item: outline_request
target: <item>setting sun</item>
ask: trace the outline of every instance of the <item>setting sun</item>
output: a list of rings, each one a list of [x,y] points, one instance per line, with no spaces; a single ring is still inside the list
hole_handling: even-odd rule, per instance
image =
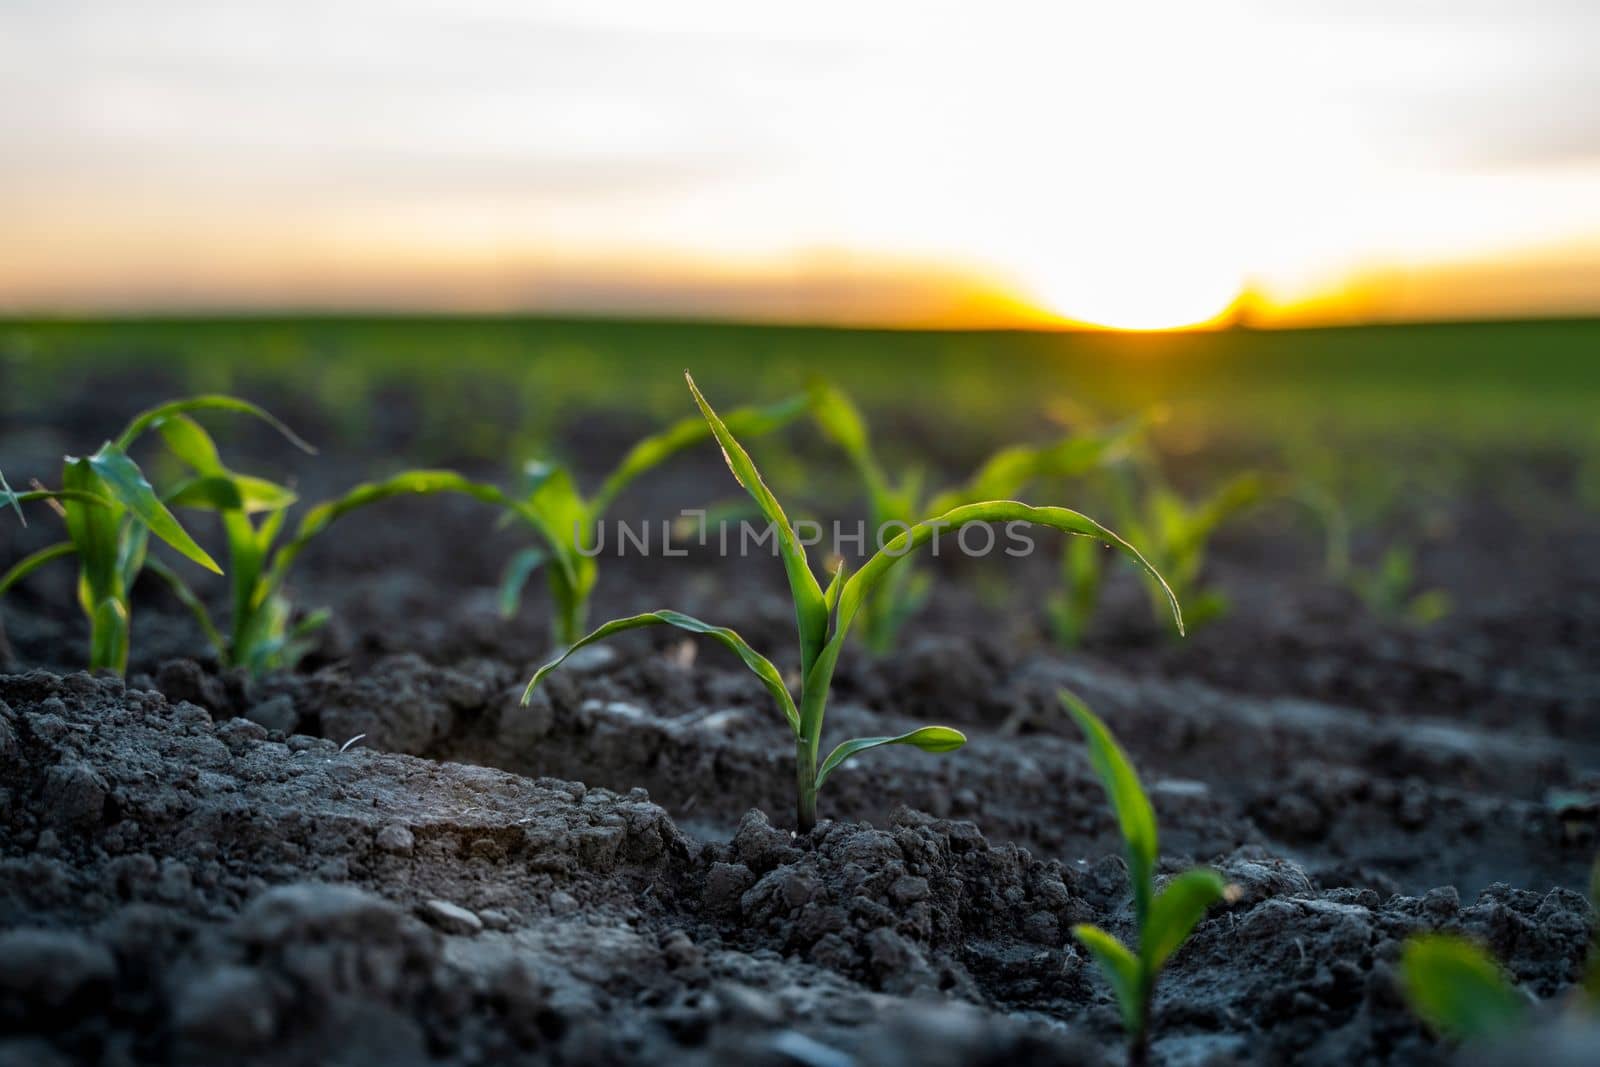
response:
[[[1046,277],[1034,286],[1035,298],[1046,310],[1072,323],[1121,330],[1166,330],[1203,326],[1218,321],[1235,301],[1242,285],[1237,277],[1173,270],[1154,263],[1138,271],[1112,268],[1102,271],[1064,271],[1057,277]]]

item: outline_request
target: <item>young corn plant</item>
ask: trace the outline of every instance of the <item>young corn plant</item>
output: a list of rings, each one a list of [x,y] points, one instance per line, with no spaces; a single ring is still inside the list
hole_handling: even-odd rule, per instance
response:
[[[329,620],[326,610],[313,611],[297,621],[285,589],[290,570],[307,544],[348,512],[400,495],[464,494],[516,513],[519,508],[495,486],[475,483],[452,471],[409,470],[378,482],[359,485],[336,498],[313,507],[302,518],[291,538],[277,544],[295,495],[290,489],[258,478],[238,475],[224,467],[215,444],[203,427],[184,414],[175,414],[157,425],[171,452],[191,469],[192,476],[169,493],[167,503],[217,512],[227,541],[232,615],[225,636],[201,601],[176,575],[170,579],[176,593],[196,618],[223,665],[244,667],[256,675],[275,668],[291,668],[310,650],[315,632]]]
[[[1202,578],[1208,543],[1219,528],[1243,511],[1263,501],[1273,489],[1269,480],[1258,472],[1241,473],[1198,502],[1190,502],[1166,484],[1153,460],[1147,457],[1133,470],[1112,471],[1106,481],[1118,527],[1144,552],[1185,607],[1186,619],[1191,629],[1221,617],[1228,609],[1228,599],[1219,591],[1205,587]],[[1045,603],[1054,636],[1066,646],[1081,642],[1100,599],[1105,561],[1102,554],[1068,543],[1063,552],[1060,587]],[[1151,607],[1160,617],[1164,591],[1150,582]]]
[[[1414,549],[1404,545],[1396,545],[1389,548],[1374,568],[1348,567],[1344,574],[1346,584],[1362,601],[1370,612],[1379,619],[1420,627],[1431,625],[1448,615],[1453,605],[1449,593],[1440,589],[1418,590],[1416,581]]]
[[[1093,957],[1112,988],[1129,1041],[1128,1058],[1129,1067],[1140,1067],[1147,1062],[1153,989],[1160,970],[1214,903],[1225,896],[1228,886],[1216,871],[1200,867],[1172,877],[1158,895],[1154,877],[1158,854],[1157,827],[1153,809],[1130,762],[1102,721],[1076,695],[1064,690],[1059,696],[1086,736],[1090,758],[1119,822],[1132,889],[1138,941],[1131,950],[1105,930],[1090,924],[1075,925],[1071,933]]]
[[[222,569],[194,540],[167,505],[243,493],[264,507],[278,505],[263,483],[239,476],[188,483],[163,501],[129,454],[130,448],[150,430],[163,431],[178,421],[197,426],[185,413],[204,409],[242,413],[267,421],[294,442],[308,449],[288,428],[258,406],[230,396],[206,395],[172,401],[137,415],[115,440],[106,442],[92,456],[65,458],[60,489],[16,493],[0,481],[0,490],[21,516],[21,502],[50,501],[66,525],[68,540],[43,548],[17,563],[0,578],[0,594],[48,562],[75,555],[79,566],[78,601],[90,625],[89,668],[125,672],[129,654],[132,584],[146,568],[172,585],[187,602],[194,600],[178,573],[147,552],[151,534],[199,566],[220,575]]]
[[[688,418],[636,443],[591,497],[583,497],[570,470],[558,464],[538,460],[525,465],[523,482],[513,514],[524,519],[538,535],[539,543],[513,555],[500,582],[499,601],[502,614],[509,619],[519,608],[523,588],[537,570],[544,568],[553,605],[552,628],[557,643],[568,646],[581,637],[587,618],[589,601],[598,576],[599,547],[596,541],[605,512],[621,492],[638,477],[711,436],[704,420]],[[797,397],[767,406],[742,408],[729,414],[727,425],[747,437],[766,434],[784,426],[807,409],[806,397]]]
[[[959,505],[932,520],[915,523],[892,540],[850,576],[841,562],[825,589],[817,581],[805,551],[785,513],[728,425],[718,416],[686,373],[689,387],[734,476],[772,525],[793,598],[799,641],[800,683],[797,701],[778,668],[734,631],[667,609],[609,621],[580,639],[534,675],[522,696],[525,705],[540,682],[577,649],[623,631],[661,624],[712,637],[737,655],[761,681],[788,724],[795,743],[797,825],[801,833],[809,832],[816,824],[818,791],[839,766],[861,753],[886,745],[909,745],[928,752],[947,753],[966,743],[963,733],[945,726],[925,726],[897,736],[858,737],[840,743],[824,758],[820,758],[825,713],[831,683],[840,653],[868,598],[907,555],[939,534],[970,522],[1030,522],[1105,541],[1131,557],[1160,582],[1160,577],[1130,544],[1093,520],[1069,509],[995,500]],[[1170,607],[1181,631],[1181,615],[1175,598]]]
[[[919,521],[939,516],[965,504],[1011,498],[1043,480],[1077,477],[1095,469],[1120,453],[1139,429],[1136,425],[1114,428],[1102,434],[1069,436],[1045,446],[1010,446],[992,454],[964,483],[925,497],[922,471],[914,468],[893,480],[875,455],[864,417],[846,394],[836,387],[819,380],[810,386],[813,417],[822,434],[843,451],[865,488],[871,525],[879,535],[891,528],[904,529]],[[931,585],[930,575],[910,565],[897,568],[866,598],[861,610],[861,637],[868,650],[880,656],[891,650],[905,624],[924,603]]]

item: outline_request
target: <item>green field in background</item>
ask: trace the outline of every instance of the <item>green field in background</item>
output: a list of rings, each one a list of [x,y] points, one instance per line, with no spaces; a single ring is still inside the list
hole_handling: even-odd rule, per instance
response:
[[[1282,436],[1324,431],[1346,435],[1594,447],[1600,415],[1600,320],[1536,321],[1173,334],[888,331],[702,323],[493,317],[274,317],[0,321],[0,369],[5,387],[0,412],[13,416],[48,401],[57,388],[100,374],[156,369],[185,389],[309,391],[332,409],[370,404],[387,388],[416,384],[440,411],[513,413],[528,424],[556,428],[593,411],[640,411],[663,417],[690,413],[679,372],[690,366],[710,395],[726,403],[778,396],[818,373],[842,384],[870,408],[959,416],[971,425],[1006,428],[1079,403],[1110,417],[1163,404],[1175,426],[1213,435]]]

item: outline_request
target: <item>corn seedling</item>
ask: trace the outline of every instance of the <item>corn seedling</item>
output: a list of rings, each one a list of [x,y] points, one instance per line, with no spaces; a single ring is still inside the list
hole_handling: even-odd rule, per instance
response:
[[[1155,889],[1158,837],[1154,812],[1134,770],[1107,727],[1079,698],[1063,689],[1059,696],[1086,736],[1091,762],[1100,778],[1121,830],[1132,889],[1138,941],[1134,952],[1105,930],[1087,923],[1074,926],[1073,935],[1093,957],[1112,988],[1129,1041],[1129,1065],[1142,1065],[1147,1060],[1152,997],[1156,979],[1163,965],[1182,944],[1210,907],[1225,895],[1228,886],[1214,870],[1196,868],[1172,877],[1158,895]]]
[[[193,470],[193,477],[169,494],[168,503],[217,511],[227,540],[231,591],[230,631],[224,636],[199,598],[174,576],[170,581],[182,602],[192,611],[223,665],[244,667],[257,674],[269,669],[293,667],[310,647],[314,634],[329,618],[327,611],[315,611],[296,621],[293,606],[284,592],[290,570],[306,546],[339,518],[352,511],[400,495],[461,493],[514,512],[518,509],[496,486],[475,483],[452,471],[408,470],[378,482],[362,484],[306,512],[289,540],[276,544],[295,496],[287,487],[234,474],[223,467],[214,443],[205,430],[188,417],[178,414],[158,427],[172,452]]]
[[[137,415],[118,437],[89,456],[65,458],[60,489],[17,493],[3,486],[4,497],[15,506],[34,500],[51,502],[64,521],[69,539],[32,553],[0,577],[0,593],[50,561],[76,555],[79,568],[78,601],[90,625],[89,668],[124,672],[128,661],[131,611],[130,591],[138,575],[148,567],[190,601],[194,598],[177,573],[147,552],[152,534],[195,564],[220,575],[221,569],[171,513],[167,505],[203,497],[216,499],[228,494],[277,499],[257,480],[234,476],[200,479],[161,499],[128,451],[147,432],[158,429],[165,437],[169,426],[180,423],[197,426],[185,412],[215,410],[244,413],[266,421],[295,442],[309,449],[288,428],[257,406],[230,396],[208,395],[172,401]]]
[[[924,494],[922,470],[910,469],[897,480],[891,478],[875,454],[863,416],[847,395],[832,385],[816,381],[811,388],[813,417],[822,433],[845,453],[866,491],[871,526],[880,536],[890,528],[904,529],[917,522],[945,514],[962,505],[1011,498],[1043,480],[1075,477],[1096,469],[1120,452],[1139,427],[1122,427],[1097,435],[1074,435],[1045,446],[1010,446],[992,455],[963,483],[927,498]],[[867,648],[877,655],[890,651],[904,625],[922,605],[932,584],[928,574],[912,566],[899,566],[867,597],[861,608],[861,637]]]
[[[1236,476],[1206,498],[1192,503],[1167,485],[1153,459],[1145,454],[1135,468],[1109,471],[1106,484],[1118,526],[1161,573],[1184,606],[1190,628],[1215,620],[1228,611],[1228,599],[1219,591],[1205,587],[1201,582],[1209,540],[1224,523],[1268,497],[1272,483],[1259,473],[1249,472]],[[1065,645],[1075,645],[1083,638],[1098,602],[1103,579],[1104,557],[1069,543],[1064,550],[1061,588],[1047,600],[1046,609],[1055,637]],[[1160,617],[1165,590],[1149,583],[1152,608]]]
[[[508,563],[500,583],[499,601],[502,614],[508,618],[517,612],[523,588],[537,570],[544,568],[553,605],[552,629],[557,642],[566,646],[580,639],[587,617],[588,603],[598,576],[596,539],[604,514],[616,498],[633,480],[684,450],[710,438],[711,431],[702,419],[688,418],[636,443],[591,497],[583,497],[570,470],[556,463],[538,461],[527,463],[515,511],[538,533],[540,543],[516,553]],[[747,436],[761,435],[780,428],[806,410],[806,398],[799,397],[763,407],[744,408],[729,414],[728,426]]]
[[[1366,569],[1352,566],[1346,571],[1346,584],[1359,597],[1374,616],[1387,621],[1400,622],[1415,626],[1427,626],[1447,616],[1452,608],[1452,601],[1447,591],[1437,589],[1417,590],[1416,585],[1414,550],[1402,544],[1388,549],[1375,568]]]
[[[579,648],[626,630],[662,624],[712,637],[733,652],[760,679],[790,727],[796,746],[797,823],[802,833],[815,827],[818,790],[838,767],[858,754],[886,745],[902,744],[937,753],[952,751],[966,742],[963,733],[945,726],[927,726],[896,736],[862,737],[844,741],[819,762],[826,704],[838,657],[869,596],[907,555],[939,534],[973,522],[1029,522],[1108,542],[1141,565],[1159,582],[1160,577],[1130,544],[1088,517],[1061,507],[1037,507],[1013,501],[987,501],[958,505],[934,519],[913,524],[871,557],[851,576],[840,563],[825,590],[816,579],[804,549],[784,511],[762,479],[751,458],[686,374],[690,389],[733,474],[772,525],[794,603],[800,651],[800,690],[797,702],[778,668],[735,632],[674,611],[660,610],[610,621],[579,640],[533,676],[522,698],[527,704],[539,682]],[[1180,631],[1183,622],[1175,598],[1169,603]]]

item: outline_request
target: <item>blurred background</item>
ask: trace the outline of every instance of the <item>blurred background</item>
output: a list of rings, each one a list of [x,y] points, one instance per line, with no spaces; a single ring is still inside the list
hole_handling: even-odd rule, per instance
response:
[[[1573,456],[1594,452],[1600,296],[1600,8],[1586,0],[1220,0],[1115,4],[819,2],[797,9],[704,0],[673,4],[422,0],[211,4],[191,0],[11,0],[0,16],[0,372],[9,384],[0,411],[16,420],[65,383],[170,372],[175,387],[294,388],[354,414],[385,381],[428,382],[442,425],[489,393],[505,430],[473,428],[461,448],[491,455],[516,435],[547,441],[574,404],[682,415],[684,363],[746,395],[774,394],[820,371],[879,404],[1050,423],[1069,401],[1108,414],[1166,408],[1174,443],[1247,428],[1306,437],[1328,423],[1436,439],[1554,442]]]
[[[611,313],[927,327],[1277,325],[1595,314],[1600,303],[1600,71],[1592,61],[1600,10],[1585,0],[1222,0],[1116,4],[821,2],[794,9],[706,0],[674,4],[423,0],[212,4],[189,0],[11,0],[0,13],[0,305],[12,313],[271,309]]]

